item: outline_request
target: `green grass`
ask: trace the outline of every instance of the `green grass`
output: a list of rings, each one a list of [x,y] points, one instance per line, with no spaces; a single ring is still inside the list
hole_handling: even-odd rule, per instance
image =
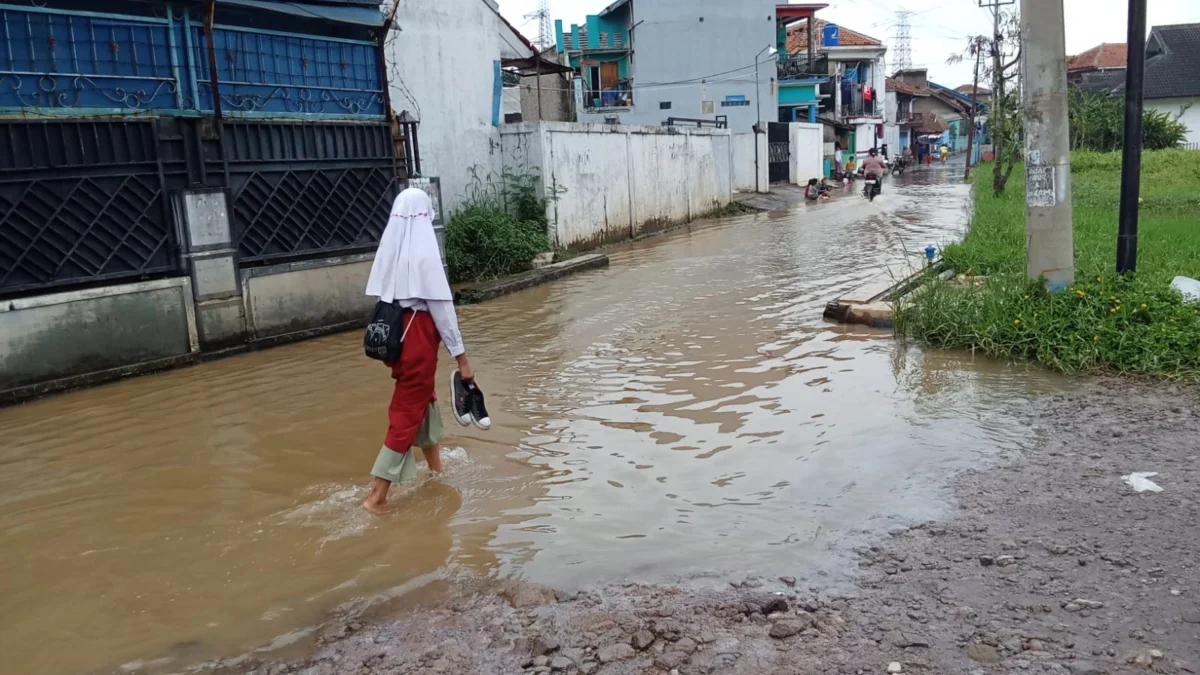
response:
[[[1127,278],[1116,277],[1115,268],[1121,154],[1077,152],[1071,156],[1076,258],[1076,284],[1066,292],[1050,295],[1040,283],[1025,280],[1024,183],[1021,167],[1015,171],[1004,196],[992,198],[990,166],[978,172],[972,228],[963,242],[946,247],[943,258],[960,274],[987,276],[987,280],[977,286],[938,282],[923,289],[899,307],[896,331],[934,346],[969,349],[998,358],[1030,359],[1064,373],[1103,370],[1171,377],[1200,377],[1200,305],[1185,305],[1169,285],[1174,276],[1200,277],[1200,153],[1171,150],[1144,153],[1137,275]]]

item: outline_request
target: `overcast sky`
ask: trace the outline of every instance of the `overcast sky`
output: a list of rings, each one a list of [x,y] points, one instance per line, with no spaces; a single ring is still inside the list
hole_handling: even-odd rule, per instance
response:
[[[817,16],[881,40],[889,47],[888,66],[890,71],[893,61],[892,49],[896,27],[896,11],[903,8],[911,11],[912,60],[915,67],[928,67],[931,80],[952,87],[971,83],[973,64],[946,65],[948,55],[964,50],[968,35],[991,31],[990,11],[979,8],[977,0],[826,0],[831,5]],[[1065,0],[1067,50],[1070,55],[1082,52],[1102,42],[1125,42],[1128,0]],[[1148,0],[1149,25],[1200,22],[1200,0]],[[550,0],[552,19],[563,19],[566,24],[583,23],[586,15],[597,13],[613,0]],[[537,39],[537,22],[524,16],[537,10],[539,0],[498,0],[503,14],[531,39]]]

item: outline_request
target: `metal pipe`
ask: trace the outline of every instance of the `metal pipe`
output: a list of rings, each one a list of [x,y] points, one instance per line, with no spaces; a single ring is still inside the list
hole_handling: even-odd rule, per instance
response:
[[[1146,0],[1129,0],[1128,29],[1127,41],[1128,49],[1126,76],[1125,109],[1119,226],[1117,249],[1117,270],[1120,275],[1136,271],[1137,259],[1141,158],[1143,135],[1143,100],[1145,57]]]
[[[219,94],[217,63],[215,51],[214,29],[213,31],[215,12],[216,0],[208,0],[208,6],[204,29],[207,43],[207,54],[210,73],[210,84],[213,107],[215,117],[218,121],[218,130],[220,127],[219,121],[223,118]]]

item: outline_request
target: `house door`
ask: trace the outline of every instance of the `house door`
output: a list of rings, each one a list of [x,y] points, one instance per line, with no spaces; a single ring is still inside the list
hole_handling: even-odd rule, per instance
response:
[[[613,88],[618,84],[619,79],[619,71],[618,64],[614,62],[605,62],[600,64],[600,70],[601,90],[607,90]]]
[[[850,131],[848,134],[848,144],[846,149],[847,157],[856,157],[857,151],[856,131]]]
[[[790,135],[790,124],[773,122],[768,124],[769,170],[769,180],[773,183],[790,181],[791,150]]]

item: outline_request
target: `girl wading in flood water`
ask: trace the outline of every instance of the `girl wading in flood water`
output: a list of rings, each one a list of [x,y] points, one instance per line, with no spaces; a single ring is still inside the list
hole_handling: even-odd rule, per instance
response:
[[[402,192],[396,199],[372,267],[365,294],[401,308],[402,348],[398,362],[388,364],[396,384],[389,408],[389,429],[371,474],[374,478],[362,508],[379,515],[387,511],[387,495],[392,483],[410,481],[418,475],[412,448],[420,446],[431,471],[438,474],[443,470],[440,453],[443,426],[436,399],[435,388],[439,343],[443,343],[459,365],[451,381],[454,414],[460,424],[491,428],[481,392],[476,386],[459,328],[452,295],[443,267],[433,225],[434,213],[430,197],[422,190],[411,188]]]

